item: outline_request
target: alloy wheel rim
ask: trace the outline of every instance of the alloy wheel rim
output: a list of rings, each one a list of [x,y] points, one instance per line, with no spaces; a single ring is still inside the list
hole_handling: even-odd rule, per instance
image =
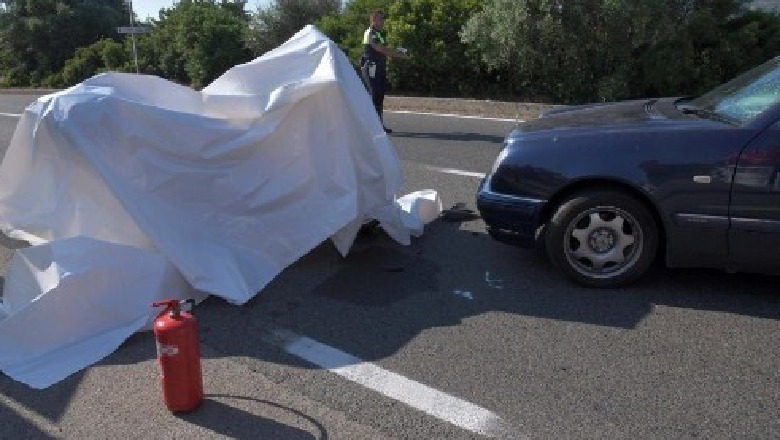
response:
[[[607,279],[621,275],[631,268],[637,261],[642,252],[644,242],[640,225],[636,218],[628,212],[616,207],[595,207],[579,214],[567,227],[564,238],[564,252],[569,265],[582,275],[591,278]]]

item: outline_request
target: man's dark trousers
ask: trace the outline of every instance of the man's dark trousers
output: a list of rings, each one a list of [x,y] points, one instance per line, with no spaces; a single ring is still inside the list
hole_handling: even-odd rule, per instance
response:
[[[373,62],[369,61],[364,63],[361,69],[362,78],[367,87],[368,91],[372,98],[373,103],[381,121],[383,121],[383,104],[386,88],[386,71],[379,66],[375,66],[375,74],[373,78],[368,74]]]

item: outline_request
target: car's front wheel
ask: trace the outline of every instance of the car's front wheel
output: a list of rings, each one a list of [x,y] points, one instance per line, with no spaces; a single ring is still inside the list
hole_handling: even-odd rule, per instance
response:
[[[658,228],[652,214],[638,199],[620,191],[585,191],[573,195],[561,203],[546,226],[545,247],[549,257],[559,269],[579,284],[590,287],[609,288],[628,284],[644,274],[653,262],[658,246]]]

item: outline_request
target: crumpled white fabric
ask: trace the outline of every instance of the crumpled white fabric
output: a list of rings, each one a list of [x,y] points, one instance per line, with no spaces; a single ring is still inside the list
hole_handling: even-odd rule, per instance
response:
[[[139,330],[149,327],[153,319],[160,311],[151,307],[152,302],[165,298],[202,300],[205,295],[190,288],[177,270],[158,253],[135,247],[112,244],[85,237],[75,237],[17,250],[9,265],[3,301],[0,309],[5,317],[0,322],[0,364],[6,374],[38,388],[61,380],[65,371],[77,371],[85,366],[98,361],[116,349],[128,337]],[[85,256],[91,263],[84,264]]]
[[[4,318],[0,323],[0,370],[34,387],[45,387],[107,355],[149,315],[148,303],[166,297],[183,297],[192,291],[216,295],[241,305],[253,297],[282,270],[328,238],[346,255],[362,223],[375,218],[396,241],[409,244],[410,236],[421,234],[423,206],[435,210],[437,195],[429,190],[422,198],[433,202],[395,201],[403,179],[398,157],[376,114],[368,94],[342,50],[313,27],[307,26],[283,45],[249,63],[232,68],[200,92],[154,76],[117,73],[100,74],[66,90],[40,98],[24,111],[0,169],[0,228],[7,235],[45,248],[20,250],[16,258],[29,263],[38,252],[51,256],[45,267],[16,262],[29,271],[9,270],[4,291]],[[56,339],[43,346],[23,332],[25,322],[46,322],[72,339],[58,347]],[[123,308],[123,316],[134,317],[111,328],[84,320],[98,297],[102,308]],[[151,276],[130,301],[134,289],[114,288],[104,274],[122,266],[129,280],[140,280],[155,272],[167,275]],[[61,301],[83,304],[66,314],[49,315],[54,291]],[[170,269],[180,274],[186,288],[164,288]],[[18,349],[32,345],[37,357],[25,359]],[[68,254],[67,276],[54,268],[65,265],[56,257]],[[39,284],[46,277],[60,280],[52,285]],[[62,369],[39,367],[46,363],[63,365]],[[129,264],[133,258],[146,261],[142,264]],[[35,294],[22,291],[38,285]],[[87,245],[89,252],[74,252]],[[16,282],[16,275],[29,281]]]

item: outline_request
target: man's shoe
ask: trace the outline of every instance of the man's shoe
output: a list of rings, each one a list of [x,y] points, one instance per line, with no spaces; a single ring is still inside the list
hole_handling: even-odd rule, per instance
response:
[[[386,134],[387,132],[388,134],[393,132],[394,131],[386,127],[383,127]]]

